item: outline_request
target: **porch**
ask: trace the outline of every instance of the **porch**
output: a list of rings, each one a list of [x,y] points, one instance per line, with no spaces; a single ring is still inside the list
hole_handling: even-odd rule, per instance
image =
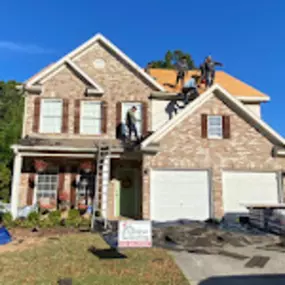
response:
[[[33,205],[37,204],[41,209],[52,210],[66,208],[73,208],[85,210],[92,205],[96,187],[96,159],[97,155],[95,147],[91,153],[90,149],[83,152],[57,150],[57,151],[49,149],[38,151],[18,148],[15,153],[11,201],[13,218],[17,217],[19,208],[29,205]],[[140,152],[121,152],[117,151],[112,152],[111,157],[107,159],[104,163],[107,170],[107,175],[102,177],[103,181],[101,192],[99,196],[99,205],[102,216],[112,220],[128,218],[136,219],[142,217],[142,158]]]

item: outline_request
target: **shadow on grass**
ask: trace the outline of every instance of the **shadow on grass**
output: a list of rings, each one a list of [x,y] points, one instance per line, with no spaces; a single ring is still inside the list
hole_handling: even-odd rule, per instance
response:
[[[65,279],[61,279],[58,281],[58,285],[72,285],[73,283],[72,284],[72,279],[70,278],[63,278]]]
[[[127,256],[119,252],[115,249],[112,248],[108,249],[97,249],[93,246],[89,248],[88,251],[100,259],[126,259],[127,257]]]

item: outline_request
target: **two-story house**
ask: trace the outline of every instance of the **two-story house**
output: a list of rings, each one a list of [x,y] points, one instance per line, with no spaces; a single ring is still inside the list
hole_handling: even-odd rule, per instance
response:
[[[25,107],[22,140],[12,147],[15,153],[11,201],[13,217],[17,216],[18,207],[39,203],[41,207],[57,208],[62,200],[67,200],[71,207],[85,207],[92,202],[94,181],[100,181],[101,187],[97,197],[102,215],[109,219],[117,219],[121,217],[138,218],[162,221],[180,219],[204,219],[245,212],[244,203],[277,203],[283,201],[285,160],[284,139],[261,119],[260,105],[270,99],[266,95],[223,72],[218,72],[215,85],[206,91],[174,116],[170,113],[171,95],[175,96],[174,90],[166,84],[175,82],[175,71],[169,70],[151,69],[149,75],[106,38],[99,34],[28,80],[22,87],[25,94]],[[118,131],[125,122],[126,112],[133,106],[137,107],[137,128],[144,139],[138,147],[129,149],[118,137]],[[104,157],[101,179],[96,179],[96,165],[101,142],[107,143],[110,153]]]

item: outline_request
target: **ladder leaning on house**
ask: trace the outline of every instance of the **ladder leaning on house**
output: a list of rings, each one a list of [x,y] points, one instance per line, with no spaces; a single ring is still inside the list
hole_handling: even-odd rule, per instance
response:
[[[111,145],[107,143],[100,142],[98,145],[97,165],[96,169],[95,188],[95,192],[93,198],[93,210],[91,224],[91,229],[94,230],[96,220],[101,218],[97,215],[100,213],[101,215],[104,214],[104,227],[107,228],[107,208],[108,190],[108,186],[110,174],[110,163],[111,149]]]

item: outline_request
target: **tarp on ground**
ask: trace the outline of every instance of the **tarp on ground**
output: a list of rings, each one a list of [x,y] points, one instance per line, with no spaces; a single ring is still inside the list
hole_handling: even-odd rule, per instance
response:
[[[1,227],[0,230],[0,245],[4,245],[12,241],[12,239],[10,233],[8,231],[5,227]]]

